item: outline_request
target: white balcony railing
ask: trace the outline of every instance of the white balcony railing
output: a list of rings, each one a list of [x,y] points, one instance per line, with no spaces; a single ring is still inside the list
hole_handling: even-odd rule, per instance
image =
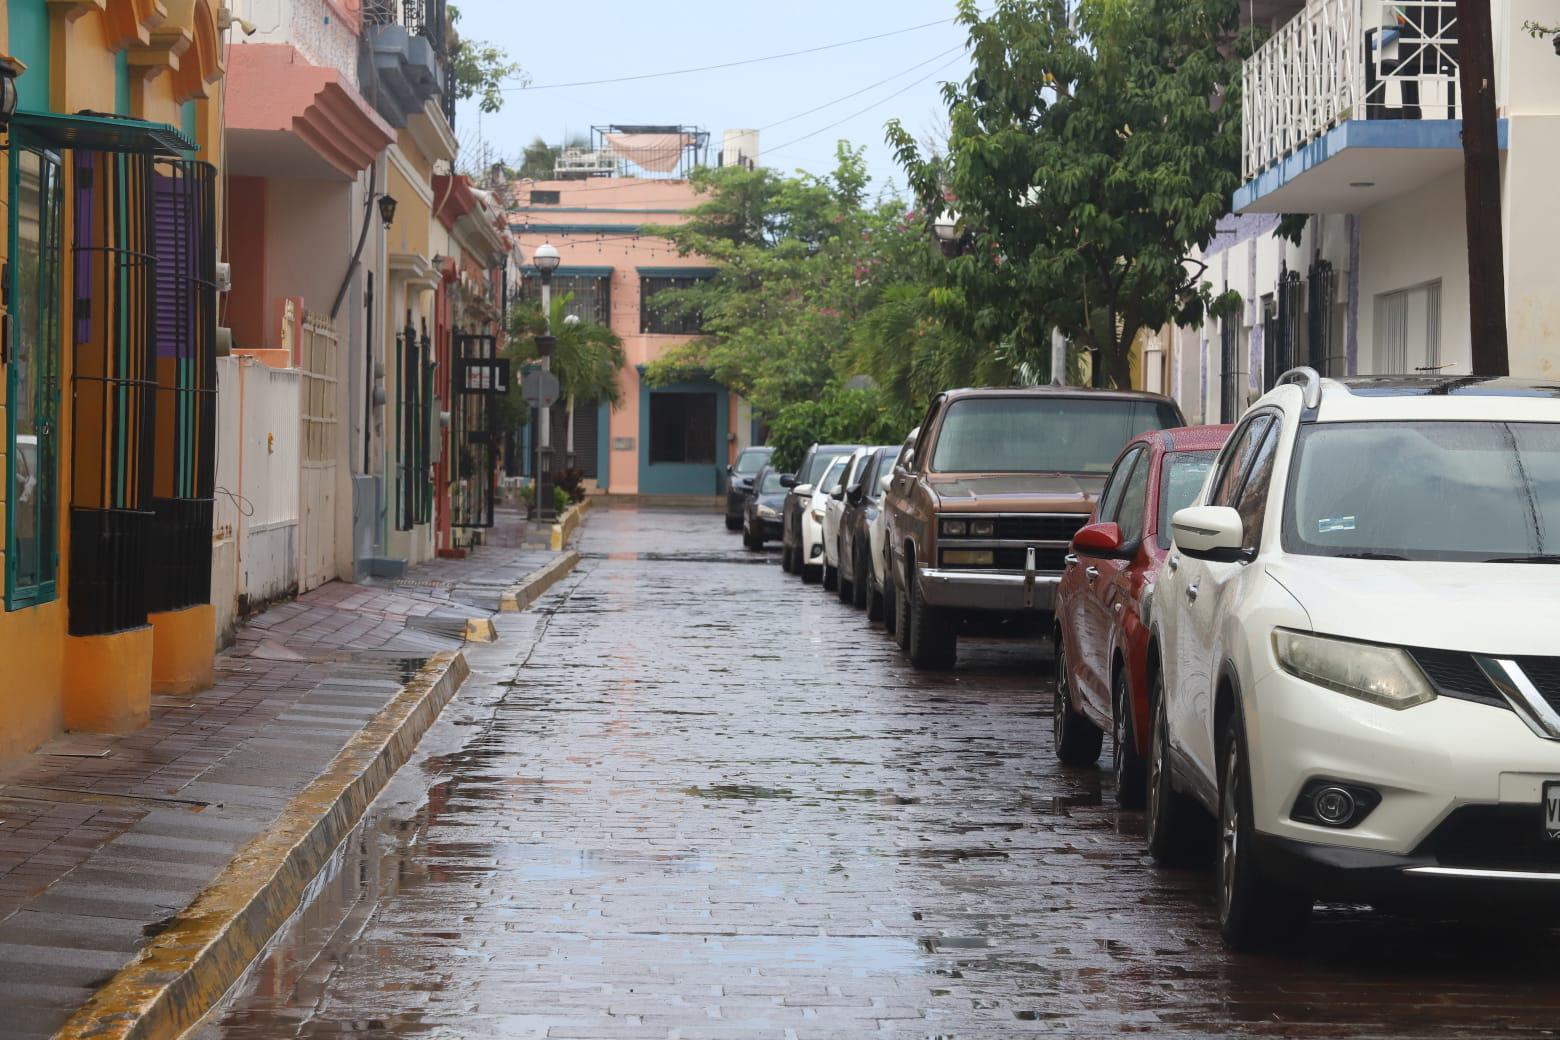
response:
[[[1243,66],[1243,169],[1247,180],[1344,121],[1352,119],[1460,119],[1457,81],[1459,73],[1455,0],[1422,0],[1399,3],[1382,0],[1309,0],[1304,10],[1274,33]]]

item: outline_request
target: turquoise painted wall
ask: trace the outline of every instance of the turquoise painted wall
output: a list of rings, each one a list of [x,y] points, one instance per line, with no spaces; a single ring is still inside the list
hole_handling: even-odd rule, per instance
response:
[[[653,391],[641,381],[639,407],[639,493],[647,495],[716,495],[720,493],[727,452],[727,433],[729,429],[729,394],[725,387],[712,381],[691,381],[656,387]],[[669,395],[711,393],[717,395],[715,463],[675,464],[649,462],[651,395]]]
[[[20,109],[39,112],[49,111],[49,21],[46,0],[9,0],[9,31],[8,52],[28,66],[26,72],[17,80]]]

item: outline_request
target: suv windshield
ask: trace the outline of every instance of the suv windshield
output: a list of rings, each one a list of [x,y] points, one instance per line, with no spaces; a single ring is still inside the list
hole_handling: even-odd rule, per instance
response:
[[[831,453],[819,452],[812,457],[804,473],[800,474],[797,479],[798,486],[816,484],[820,476],[836,461],[847,456]]]
[[[740,454],[734,466],[734,472],[741,476],[751,476],[757,473],[758,471],[769,458],[770,452],[766,450],[747,449]]]
[[[1341,557],[1490,562],[1560,562],[1560,424],[1457,421],[1316,423],[1303,428],[1297,443],[1284,517],[1284,548],[1290,552]]]
[[[1181,418],[1169,402],[1101,397],[1016,396],[971,398],[951,403],[941,428],[931,462],[931,470],[942,473],[992,473],[1043,472],[1108,474],[1124,444],[1139,433],[1182,425]]]
[[[820,481],[816,486],[815,491],[832,492],[840,480],[849,461],[848,456],[841,456],[834,459]]]

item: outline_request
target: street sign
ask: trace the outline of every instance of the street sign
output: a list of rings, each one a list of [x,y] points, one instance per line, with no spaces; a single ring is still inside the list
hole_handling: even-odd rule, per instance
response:
[[[522,395],[527,404],[535,408],[547,408],[556,403],[560,395],[560,385],[557,377],[546,371],[536,369],[526,374],[522,381]]]

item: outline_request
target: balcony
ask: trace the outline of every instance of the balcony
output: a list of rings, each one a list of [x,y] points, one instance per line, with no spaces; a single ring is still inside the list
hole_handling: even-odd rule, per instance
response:
[[[1461,157],[1456,0],[1423,0],[1401,3],[1378,0],[1308,0],[1303,9],[1274,33],[1244,65],[1243,172],[1247,182],[1235,195],[1235,209],[1242,212],[1357,212],[1423,184],[1457,167]]]
[[[373,99],[381,115],[396,128],[404,127],[412,115],[422,111],[428,100],[438,97],[447,120],[453,128],[455,99],[450,80],[449,45],[452,41],[445,0],[363,0],[363,31],[378,87]]]

